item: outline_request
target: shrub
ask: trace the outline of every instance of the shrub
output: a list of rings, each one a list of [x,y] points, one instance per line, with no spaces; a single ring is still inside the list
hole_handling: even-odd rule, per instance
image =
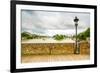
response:
[[[56,40],[62,40],[66,38],[66,36],[65,35],[61,35],[57,34],[52,37]]]

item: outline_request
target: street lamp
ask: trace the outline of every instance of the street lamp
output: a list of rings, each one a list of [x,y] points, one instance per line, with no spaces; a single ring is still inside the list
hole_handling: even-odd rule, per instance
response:
[[[79,19],[75,16],[74,23],[75,21],[75,29],[76,33],[75,37],[76,37],[75,43],[75,47],[74,54],[79,54],[80,52],[78,45],[77,34],[77,28]]]

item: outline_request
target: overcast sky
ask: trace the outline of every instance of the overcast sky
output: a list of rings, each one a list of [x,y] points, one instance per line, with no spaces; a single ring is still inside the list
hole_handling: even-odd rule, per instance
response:
[[[42,11],[26,10],[22,10],[21,12],[21,16],[22,20],[21,18],[22,22],[21,20],[22,26],[22,32],[26,31],[27,32],[41,34],[45,35],[49,35],[51,36],[57,34],[67,34],[74,35],[75,33],[75,25],[73,20],[75,17],[76,15],[79,19],[78,32],[79,33],[85,30],[89,27],[90,27],[90,14],[88,13],[84,13],[68,12],[60,12],[46,11]]]

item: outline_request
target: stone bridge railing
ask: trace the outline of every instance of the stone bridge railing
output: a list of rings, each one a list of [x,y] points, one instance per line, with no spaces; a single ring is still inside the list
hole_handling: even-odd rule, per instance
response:
[[[37,55],[42,54],[40,55],[49,54],[74,54],[75,44],[76,43],[22,43],[21,48],[22,55]],[[80,43],[80,54],[90,54],[90,44],[87,42],[84,42]]]

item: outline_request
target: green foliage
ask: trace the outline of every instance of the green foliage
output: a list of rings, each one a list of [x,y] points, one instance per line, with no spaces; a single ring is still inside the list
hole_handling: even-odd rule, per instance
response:
[[[86,37],[90,37],[90,28],[88,28],[85,32]]]
[[[32,35],[34,39],[39,37],[39,35],[34,34]]]
[[[48,36],[43,36],[35,34],[32,34],[28,32],[25,32],[21,33],[21,35],[22,39],[26,40],[27,39],[38,39],[47,37]]]
[[[22,32],[24,33],[21,33],[22,38],[27,39],[33,39],[33,38],[32,34],[31,34],[27,32]]]
[[[62,40],[66,38],[66,36],[64,35],[57,34],[52,37],[56,40]]]
[[[77,37],[79,40],[86,40],[87,37],[90,37],[90,28],[87,29],[87,30],[83,32],[78,34]]]
[[[76,37],[80,40],[86,40],[86,36],[84,34],[80,34]]]
[[[28,37],[30,35],[26,32],[24,32],[20,34],[22,35],[20,36],[24,37]]]

